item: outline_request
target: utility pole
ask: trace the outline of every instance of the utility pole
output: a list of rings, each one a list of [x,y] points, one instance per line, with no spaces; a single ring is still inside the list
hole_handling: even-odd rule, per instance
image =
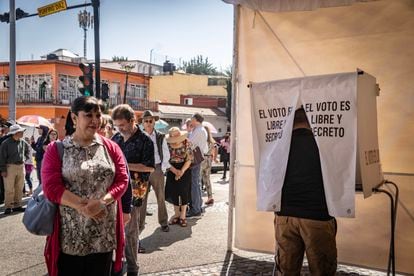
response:
[[[100,67],[100,47],[99,28],[100,30],[99,21],[99,12],[100,0],[92,0],[92,4],[94,13],[93,17],[94,23],[94,33],[95,55],[95,94],[96,98],[100,99],[101,97],[100,88],[101,88]]]
[[[10,0],[9,3],[10,9],[9,13],[10,33],[10,51],[9,72],[9,120],[15,122],[16,120],[16,62],[16,17],[15,0]]]

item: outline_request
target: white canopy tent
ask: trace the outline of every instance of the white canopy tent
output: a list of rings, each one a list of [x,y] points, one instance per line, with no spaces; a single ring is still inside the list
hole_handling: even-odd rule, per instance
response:
[[[229,226],[229,249],[233,244],[233,235],[235,247],[255,251],[274,252],[273,213],[256,212],[256,185],[253,152],[253,148],[244,146],[252,144],[251,106],[250,95],[247,85],[251,82],[261,82],[307,76],[355,71],[358,67],[376,77],[381,89],[378,99],[378,122],[379,144],[383,171],[405,175],[409,179],[401,179],[400,187],[402,195],[411,193],[397,217],[397,271],[414,273],[414,241],[411,237],[414,232],[412,186],[414,167],[414,123],[412,119],[414,114],[414,6],[411,0],[385,0],[362,3],[355,1],[328,1],[284,0],[279,1],[241,0],[224,0],[235,5],[234,36],[232,148]],[[375,196],[364,201],[361,195],[356,197],[356,219],[340,220],[338,236],[339,261],[383,269],[387,266],[389,239],[388,203],[386,198]],[[233,207],[235,223],[233,233]],[[355,234],[362,238],[355,240]],[[379,225],[373,230],[372,224]]]

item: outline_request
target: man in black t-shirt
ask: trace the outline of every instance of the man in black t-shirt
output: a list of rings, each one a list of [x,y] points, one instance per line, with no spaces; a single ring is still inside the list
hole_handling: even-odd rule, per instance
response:
[[[320,162],[319,151],[304,110],[299,108],[295,113],[294,123],[288,162],[285,178],[282,190],[281,210],[275,215],[275,226],[277,249],[275,258],[277,270],[284,275],[300,275],[304,254],[306,252],[309,268],[312,275],[334,275],[337,267],[336,232],[336,221],[329,214],[326,202]]]
[[[139,267],[137,258],[139,234],[140,210],[142,201],[145,196],[148,185],[149,178],[155,167],[154,160],[154,146],[152,140],[145,134],[141,131],[136,123],[135,114],[134,110],[128,105],[124,104],[115,107],[112,111],[112,119],[119,132],[113,136],[112,140],[116,142],[120,147],[127,161],[129,169],[132,189],[132,208],[130,216],[130,221],[125,228],[126,241],[125,254],[127,262],[127,276],[135,276],[139,275]],[[124,218],[129,216],[124,212]]]

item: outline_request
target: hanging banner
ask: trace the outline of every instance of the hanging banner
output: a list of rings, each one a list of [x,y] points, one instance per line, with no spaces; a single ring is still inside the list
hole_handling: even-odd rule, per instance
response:
[[[281,195],[289,153],[291,134],[293,125],[294,111],[299,107],[303,105],[319,148],[324,186],[328,209],[331,216],[340,217],[354,217],[355,212],[354,196],[355,192],[356,154],[357,120],[356,95],[356,85],[357,73],[350,73],[290,79],[263,83],[253,83],[251,89],[252,108],[253,142],[257,181],[257,210],[262,211],[280,211]]]
[[[319,149],[326,201],[330,215],[337,217],[355,217],[355,191],[357,147],[357,106],[356,102],[357,82],[357,72],[349,73],[319,76],[304,78],[302,82],[301,103],[304,107],[309,122]]]
[[[251,90],[253,142],[256,167],[257,184],[257,209],[260,211],[276,211],[280,210],[280,201],[283,183],[286,169],[289,150],[294,113],[300,95],[301,79],[292,79],[279,81],[252,84]]]

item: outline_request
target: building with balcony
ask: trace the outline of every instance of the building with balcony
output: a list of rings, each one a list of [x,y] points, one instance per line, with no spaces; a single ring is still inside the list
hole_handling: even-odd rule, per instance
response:
[[[51,120],[59,131],[60,134],[64,134],[63,127],[65,123],[65,119],[71,103],[75,98],[81,95],[78,89],[80,82],[78,78],[82,73],[77,63],[63,60],[55,59],[51,60],[23,61],[17,62],[16,71],[16,118],[26,115],[39,115]],[[153,110],[157,109],[156,103],[149,101],[148,89],[149,83],[149,76],[142,74],[133,72],[129,72],[126,102],[132,106],[139,116],[143,110],[149,109]],[[109,86],[109,109],[118,104],[123,103],[126,78],[126,71],[101,67],[101,83],[107,83]],[[4,118],[8,118],[8,105],[9,93],[6,78],[7,80],[9,70],[8,63],[0,63],[0,115]]]

